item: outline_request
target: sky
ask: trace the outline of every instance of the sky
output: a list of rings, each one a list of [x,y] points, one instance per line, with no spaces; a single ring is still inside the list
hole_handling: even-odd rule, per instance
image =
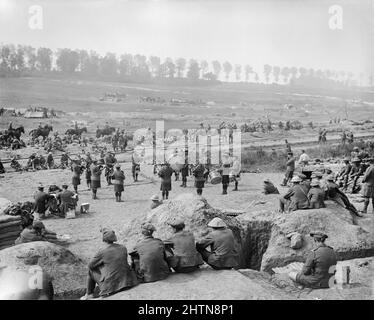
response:
[[[262,73],[264,64],[350,71],[355,73],[366,72],[374,72],[374,1],[364,0],[246,0],[52,0],[0,0],[0,42],[31,45],[36,47],[43,46],[52,48],[91,49],[103,54],[107,52],[152,55],[175,58],[184,57],[188,59],[229,61],[233,64],[249,64]],[[329,7],[336,4],[342,7],[343,29],[334,30],[329,27]],[[43,28],[35,30],[29,27],[30,14],[28,9],[33,5],[39,5],[43,10]]]

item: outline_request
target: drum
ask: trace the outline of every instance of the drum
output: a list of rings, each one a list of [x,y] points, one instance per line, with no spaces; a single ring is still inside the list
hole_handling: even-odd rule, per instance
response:
[[[217,171],[211,171],[209,175],[210,179],[210,180],[213,185],[218,184],[222,182],[222,178],[219,172]]]
[[[172,155],[168,160],[169,163],[171,167],[174,171],[180,171],[183,167],[185,163],[185,159],[182,157],[178,155]]]

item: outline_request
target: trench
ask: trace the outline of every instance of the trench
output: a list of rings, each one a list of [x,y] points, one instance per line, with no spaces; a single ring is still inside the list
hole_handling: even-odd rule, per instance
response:
[[[268,247],[272,229],[272,223],[269,221],[250,221],[246,223],[246,227],[244,231],[241,250],[241,260],[240,262],[241,268],[245,268],[252,269],[260,271],[261,267],[262,258]]]

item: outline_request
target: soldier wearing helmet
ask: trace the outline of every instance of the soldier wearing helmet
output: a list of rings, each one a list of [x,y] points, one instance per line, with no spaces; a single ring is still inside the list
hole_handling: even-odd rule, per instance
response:
[[[217,217],[208,222],[208,227],[212,228],[212,232],[211,232],[204,238],[197,242],[196,246],[197,250],[201,253],[203,260],[208,264],[214,269],[229,269],[238,267],[239,263],[239,256],[235,245],[235,241],[233,233],[227,226],[223,220]],[[207,247],[210,247],[210,251],[206,250]]]
[[[296,175],[292,179],[293,186],[289,188],[286,194],[279,198],[279,203],[280,207],[278,212],[284,213],[286,205],[289,211],[293,211],[303,209],[308,209],[309,207],[308,193],[309,189],[305,184],[299,184],[303,181],[300,177]]]

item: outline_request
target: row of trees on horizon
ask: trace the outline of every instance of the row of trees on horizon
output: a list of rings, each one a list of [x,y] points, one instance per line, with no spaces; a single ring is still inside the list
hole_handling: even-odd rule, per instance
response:
[[[66,48],[53,51],[49,48],[41,47],[37,49],[31,46],[4,44],[0,46],[0,76],[24,75],[39,72],[45,73],[52,72],[58,72],[66,74],[80,74],[95,77],[100,76],[148,81],[153,78],[186,78],[190,80],[203,80],[212,81],[220,79],[260,83],[258,82],[285,84],[291,83],[298,79],[323,79],[346,85],[374,85],[374,76],[361,74],[357,76],[351,72],[331,70],[325,70],[300,67],[282,67],[265,64],[262,71],[257,71],[250,65],[231,64],[228,60],[222,63],[216,60],[209,62],[205,60],[200,61],[193,59],[178,58],[178,59],[167,58],[163,60],[156,56],[148,56],[137,54],[123,54],[119,56],[113,53],[108,53],[103,56],[94,51],[80,50],[73,50]]]

